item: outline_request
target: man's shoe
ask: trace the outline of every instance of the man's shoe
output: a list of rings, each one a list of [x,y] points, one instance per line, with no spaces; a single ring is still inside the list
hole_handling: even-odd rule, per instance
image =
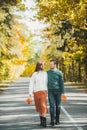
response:
[[[53,122],[51,122],[50,125],[54,126],[56,124]]]
[[[59,124],[59,116],[55,117],[55,123],[56,125]]]
[[[61,123],[58,121],[55,122],[56,125]]]

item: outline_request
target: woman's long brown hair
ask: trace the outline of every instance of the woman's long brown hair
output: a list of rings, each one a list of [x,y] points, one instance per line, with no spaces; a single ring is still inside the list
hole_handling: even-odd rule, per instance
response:
[[[43,71],[44,67],[43,69],[44,62],[37,62],[35,70],[35,72],[42,71]]]

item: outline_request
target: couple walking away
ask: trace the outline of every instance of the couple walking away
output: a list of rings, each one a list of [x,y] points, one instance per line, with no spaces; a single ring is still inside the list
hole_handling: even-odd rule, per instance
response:
[[[34,94],[34,100],[36,108],[36,110],[39,114],[40,118],[40,125],[44,127],[46,127],[47,123],[46,125],[46,114],[48,113],[47,104],[47,94],[48,96],[50,108],[50,118],[51,122],[50,123],[53,127],[54,125],[59,123],[60,112],[61,102],[61,97],[64,93],[64,81],[62,73],[58,68],[57,70],[57,64],[56,60],[51,60],[50,63],[50,71],[49,69],[46,73],[44,70],[44,62],[38,62],[36,65],[35,71],[30,79],[29,90],[29,97],[32,97]]]

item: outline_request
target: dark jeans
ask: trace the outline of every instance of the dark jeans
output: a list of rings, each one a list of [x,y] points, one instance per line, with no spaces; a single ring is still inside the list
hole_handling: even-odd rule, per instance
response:
[[[61,103],[61,94],[59,89],[54,89],[56,90],[48,90],[48,95],[50,107],[50,112],[51,122],[54,122],[55,116],[56,118],[56,122],[59,122],[60,109]]]

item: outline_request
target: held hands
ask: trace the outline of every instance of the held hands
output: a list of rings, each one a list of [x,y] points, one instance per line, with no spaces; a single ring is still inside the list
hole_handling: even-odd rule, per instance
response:
[[[29,94],[29,98],[30,96],[32,99],[33,95],[34,94]]]
[[[66,102],[67,98],[63,93],[61,96],[62,101]]]
[[[26,104],[31,104],[32,102],[32,96],[34,95],[30,94],[29,95],[29,96],[26,101],[28,103]]]

